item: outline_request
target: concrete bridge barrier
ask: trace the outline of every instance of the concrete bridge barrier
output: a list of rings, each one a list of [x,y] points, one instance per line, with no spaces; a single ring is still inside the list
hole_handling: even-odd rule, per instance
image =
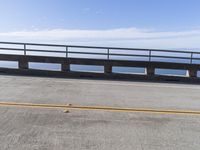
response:
[[[64,45],[41,44],[27,43],[22,43],[0,42],[0,46],[0,50],[5,52],[0,54],[0,61],[14,61],[18,62],[18,69],[2,68],[0,70],[1,72],[10,73],[19,73],[32,74],[46,72],[46,75],[67,76],[71,76],[100,77],[128,79],[159,79],[182,80],[193,81],[197,82],[200,80],[197,76],[198,70],[200,70],[200,64],[194,62],[200,60],[197,56],[200,54],[199,52],[178,51],[166,50],[144,49],[121,48],[107,47],[74,46]],[[104,73],[95,73],[72,72],[69,67],[74,64],[83,65],[104,66]],[[40,63],[46,63],[61,64],[61,71],[50,71],[30,69],[28,64],[33,62]],[[122,74],[113,72],[113,67],[140,67],[145,68],[145,75]],[[187,74],[185,77],[165,76],[159,76],[155,74],[155,69],[168,69],[187,70]],[[64,48],[64,50],[44,50],[43,47],[58,48]],[[167,59],[184,60],[184,62],[170,61],[164,61],[161,59]],[[49,54],[61,54],[61,56],[50,56],[44,55],[48,53]],[[38,55],[32,54],[33,52],[44,53],[43,55]],[[13,48],[13,44],[14,45],[22,46],[22,48]],[[22,54],[14,54],[9,52],[18,51]],[[81,51],[86,49],[95,50],[90,52]],[[78,49],[80,51],[70,51],[70,48]],[[42,49],[35,48],[28,48],[32,46],[36,46]],[[4,44],[8,45],[3,47],[1,45],[6,45]],[[127,57],[132,59],[124,59]],[[100,49],[104,52],[99,52]],[[82,55],[87,56],[87,58],[82,56]],[[120,56],[120,59],[115,58]],[[98,49],[98,52],[94,51]],[[161,60],[155,60],[159,58]],[[96,57],[92,57],[95,55]],[[10,46],[11,44],[12,48]]]

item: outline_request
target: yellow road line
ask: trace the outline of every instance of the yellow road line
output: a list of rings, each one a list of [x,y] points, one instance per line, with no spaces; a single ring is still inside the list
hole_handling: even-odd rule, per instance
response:
[[[69,109],[86,110],[98,110],[105,111],[122,112],[133,112],[150,113],[167,114],[179,114],[196,115],[200,115],[200,111],[184,110],[167,110],[155,109],[137,108],[125,108],[115,107],[97,106],[87,106],[75,105],[65,104],[67,105],[61,104],[41,104],[29,103],[25,103],[7,102],[0,102],[0,107],[7,106],[17,107],[34,108],[41,108],[58,109]]]

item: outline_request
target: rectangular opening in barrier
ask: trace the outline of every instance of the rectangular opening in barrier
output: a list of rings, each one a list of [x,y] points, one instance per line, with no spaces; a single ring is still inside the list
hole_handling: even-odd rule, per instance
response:
[[[200,77],[200,71],[197,71],[197,77]]]
[[[86,72],[90,72],[103,73],[104,71],[104,66],[89,65],[80,65],[72,64],[70,65],[70,69],[71,71]]]
[[[172,69],[155,69],[155,74],[162,75],[178,76],[186,76],[187,71],[186,70]]]
[[[18,68],[18,62],[16,61],[0,61],[0,67],[3,68]]]
[[[145,68],[139,67],[113,67],[112,70],[113,73],[117,73],[130,74],[145,74]]]
[[[39,63],[29,62],[29,68],[31,69],[46,70],[61,71],[61,64],[47,63]]]

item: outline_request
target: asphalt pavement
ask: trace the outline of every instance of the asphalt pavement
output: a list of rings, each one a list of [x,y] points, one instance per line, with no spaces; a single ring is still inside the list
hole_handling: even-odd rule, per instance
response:
[[[0,150],[66,150],[66,149],[73,150],[92,150],[96,149],[103,150],[120,150],[124,149],[129,150],[135,149],[136,150],[186,150],[190,149],[195,150],[200,150],[200,115],[186,114],[179,114],[132,112],[114,112],[98,110],[70,110],[69,113],[64,113],[62,109],[18,107],[0,106]],[[74,79],[36,77],[14,76],[10,76],[0,75],[0,102],[30,103],[39,104],[68,104],[86,106],[95,106],[128,108],[156,109],[163,110],[181,110],[200,111],[200,85],[162,83],[140,82],[117,81],[99,80]]]

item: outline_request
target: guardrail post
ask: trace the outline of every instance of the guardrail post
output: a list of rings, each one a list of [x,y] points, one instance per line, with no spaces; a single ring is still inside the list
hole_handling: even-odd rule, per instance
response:
[[[19,69],[28,69],[29,65],[28,67],[28,61],[24,58],[20,58],[18,62],[18,65]]]
[[[62,62],[61,65],[61,71],[66,72],[70,71],[70,66],[69,62],[65,61],[67,62]]]
[[[149,50],[149,63],[151,60],[151,50]]]
[[[68,58],[68,47],[66,47],[66,58]]]
[[[108,64],[107,64],[105,65],[104,66],[104,73],[108,74],[112,73],[112,65]]]
[[[151,76],[155,75],[155,68],[150,66],[149,66],[145,69],[145,73],[149,76]]]
[[[187,70],[186,76],[187,75],[189,77],[197,77],[197,74],[198,70],[196,69],[191,69]]]
[[[109,56],[110,58],[109,54],[110,56],[109,52],[110,54],[110,49],[107,49],[107,58],[109,61]]]
[[[191,52],[190,64],[192,64],[193,56],[193,52]]]
[[[26,55],[26,44],[24,44],[24,55]]]

